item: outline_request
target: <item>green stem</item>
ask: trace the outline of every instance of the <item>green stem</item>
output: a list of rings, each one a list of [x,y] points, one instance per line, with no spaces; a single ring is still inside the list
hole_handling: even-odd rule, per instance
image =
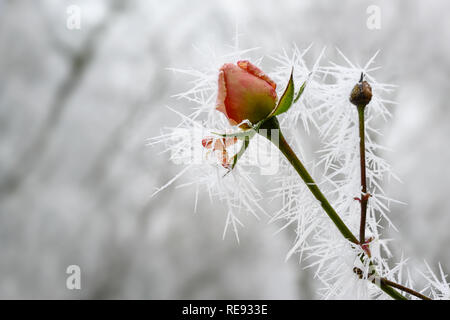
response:
[[[279,148],[306,184],[309,189],[318,201],[320,202],[321,206],[339,230],[344,237],[351,242],[358,244],[358,240],[352,233],[342,220],[326,198],[319,188],[302,163],[298,158],[294,152],[285,139],[280,131],[280,137]]]
[[[326,213],[330,218],[344,237],[351,242],[359,245],[359,242],[334,209],[319,188],[309,173],[285,139],[280,129],[278,121],[275,117],[273,117],[264,122],[260,129],[266,129],[268,133],[262,136],[264,136],[277,146],[294,168],[312,193],[319,202]],[[399,300],[406,300],[406,298],[391,287],[382,282],[381,282],[379,286],[383,291],[394,299]],[[272,141],[272,130],[278,130],[279,136],[279,141]]]
[[[352,243],[359,244],[357,239],[345,224],[331,205],[319,188],[309,173],[285,139],[280,129],[278,120],[274,117],[265,122],[261,127],[261,129],[268,129],[267,138],[273,142],[271,138],[271,129],[279,130],[279,140],[277,146],[298,173],[314,196],[320,203],[323,209],[334,223],[344,237]]]
[[[382,290],[392,298],[395,300],[409,300],[401,294],[390,286],[385,283],[386,282],[381,281],[380,285],[379,283],[379,288]]]

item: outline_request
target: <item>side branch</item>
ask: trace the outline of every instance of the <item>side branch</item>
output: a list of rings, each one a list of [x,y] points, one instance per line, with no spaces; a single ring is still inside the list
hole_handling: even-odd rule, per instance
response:
[[[402,291],[406,292],[419,298],[423,300],[432,300],[432,299],[416,291],[397,283],[391,281],[385,278],[382,278],[381,281],[383,282],[387,285],[398,289]]]

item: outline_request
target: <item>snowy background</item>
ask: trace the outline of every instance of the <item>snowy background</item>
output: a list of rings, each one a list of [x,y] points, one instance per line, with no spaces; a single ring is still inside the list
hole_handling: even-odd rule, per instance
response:
[[[295,257],[284,261],[295,236],[288,231],[273,235],[280,226],[246,217],[239,245],[231,234],[222,240],[225,215],[220,205],[210,203],[206,194],[200,194],[198,212],[193,214],[194,200],[192,190],[170,187],[151,199],[151,194],[179,171],[180,167],[170,163],[161,148],[144,146],[147,138],[158,135],[163,127],[176,125],[179,119],[164,106],[185,107],[171,96],[188,88],[190,79],[171,72],[166,68],[200,68],[204,61],[199,51],[211,48],[224,53],[233,42],[238,24],[242,47],[259,47],[258,55],[271,56],[295,43],[302,49],[313,43],[311,61],[327,46],[326,61],[337,59],[336,46],[356,63],[363,64],[380,48],[376,63],[383,68],[375,73],[379,81],[399,85],[394,98],[399,104],[392,110],[394,117],[384,128],[384,144],[394,150],[384,154],[404,184],[393,181],[385,186],[389,195],[408,205],[393,205],[390,217],[400,231],[389,233],[396,256],[404,255],[411,258],[410,265],[422,268],[424,258],[434,266],[441,262],[446,273],[450,272],[450,199],[448,192],[450,151],[447,140],[450,135],[450,111],[447,100],[450,92],[450,20],[444,16],[450,9],[449,1],[306,1],[99,1],[16,1],[0,0],[0,298],[184,298],[313,299],[319,283],[312,268],[304,270]],[[73,264],[80,265],[82,274],[82,290],[66,289],[66,267]],[[381,10],[381,30],[369,30],[366,25],[369,5],[377,5]],[[74,4],[81,8],[81,29],[67,29],[67,8]],[[314,147],[315,139],[305,137],[304,148]],[[275,63],[268,58],[262,65],[269,70]]]

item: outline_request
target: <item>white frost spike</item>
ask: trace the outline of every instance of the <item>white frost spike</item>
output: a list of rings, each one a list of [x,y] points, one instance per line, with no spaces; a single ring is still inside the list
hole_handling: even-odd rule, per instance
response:
[[[170,180],[163,186],[157,189],[150,197],[152,197],[154,196],[165,189],[172,184],[187,171],[188,171],[190,167],[188,166],[187,166],[175,176]]]
[[[428,285],[423,289],[431,292],[433,299],[438,300],[450,300],[450,285],[447,281],[447,276],[444,272],[440,263],[439,264],[439,277],[434,273],[431,268],[427,262],[425,263],[427,270],[425,273],[421,273],[423,277],[428,281]]]

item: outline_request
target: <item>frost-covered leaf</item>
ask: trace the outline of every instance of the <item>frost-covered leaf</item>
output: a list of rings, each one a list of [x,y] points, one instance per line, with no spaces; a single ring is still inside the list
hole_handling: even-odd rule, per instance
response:
[[[299,91],[294,99],[294,103],[298,101],[304,91],[307,82],[305,81],[300,88]]]
[[[276,116],[281,114],[289,110],[293,103],[294,95],[294,88],[293,73],[293,69],[292,69],[288,84],[284,92],[279,101],[277,106],[274,110],[269,116],[270,117]]]

